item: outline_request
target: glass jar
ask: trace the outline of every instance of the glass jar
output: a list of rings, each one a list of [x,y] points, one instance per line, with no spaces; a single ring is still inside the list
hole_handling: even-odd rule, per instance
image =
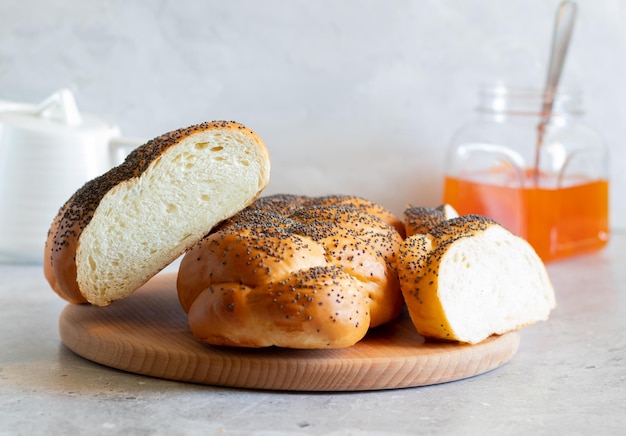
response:
[[[480,88],[480,102],[475,119],[458,130],[452,139],[446,161],[443,202],[451,204],[460,214],[480,214],[491,218],[527,240],[545,262],[601,248],[609,241],[608,208],[608,152],[599,134],[583,122],[582,100],[580,92],[572,89],[559,92],[554,98],[554,105],[548,120],[542,113],[543,95],[540,90],[513,88],[499,83]],[[539,127],[543,120],[547,120],[539,146]]]

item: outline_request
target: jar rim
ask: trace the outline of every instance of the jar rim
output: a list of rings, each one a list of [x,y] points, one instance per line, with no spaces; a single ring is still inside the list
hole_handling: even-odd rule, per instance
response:
[[[583,98],[581,89],[573,86],[562,86],[553,94],[547,93],[540,87],[512,85],[502,81],[480,84],[479,91],[480,105],[478,110],[482,112],[536,115],[542,115],[544,101],[549,99],[553,100],[552,114],[564,114],[577,115],[583,113]]]

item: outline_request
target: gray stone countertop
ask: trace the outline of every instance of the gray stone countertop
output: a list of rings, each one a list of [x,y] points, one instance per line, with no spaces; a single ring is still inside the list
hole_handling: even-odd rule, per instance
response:
[[[498,369],[465,380],[423,387],[371,392],[332,393],[304,393],[245,390],[180,383],[127,373],[96,364],[77,356],[63,345],[58,334],[58,317],[66,303],[52,292],[43,278],[40,266],[0,265],[0,435],[78,434],[101,435],[249,435],[323,434],[328,435],[481,434],[527,434],[609,435],[626,433],[626,253],[626,233],[614,234],[606,250],[547,265],[556,289],[558,305],[550,320],[522,329],[520,350],[513,359]]]

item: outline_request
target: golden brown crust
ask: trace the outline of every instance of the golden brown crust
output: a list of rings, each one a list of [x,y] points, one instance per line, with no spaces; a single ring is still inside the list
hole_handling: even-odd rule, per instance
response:
[[[137,178],[157,159],[168,149],[187,137],[197,132],[215,129],[230,129],[242,131],[257,138],[255,133],[241,124],[228,121],[212,121],[173,131],[153,139],[131,152],[122,164],[83,185],[61,208],[51,224],[44,250],[44,275],[54,291],[72,303],[83,303],[87,301],[80,291],[76,278],[75,254],[81,233],[91,220],[102,198],[115,186],[125,181]],[[264,143],[258,139],[259,145]]]
[[[181,304],[188,313],[191,330],[200,339],[213,345],[266,346],[273,345],[296,348],[338,348],[352,345],[362,338],[368,328],[388,322],[398,316],[402,301],[395,271],[391,266],[402,240],[395,228],[377,216],[366,212],[367,200],[345,197],[307,197],[279,195],[260,198],[247,208],[227,220],[186,254],[180,266],[177,285]],[[379,207],[371,208],[381,215]]]
[[[398,253],[398,276],[401,283],[405,299],[408,305],[411,296],[415,298],[419,305],[419,289],[425,274],[437,269],[432,265],[437,264],[449,245],[462,238],[471,237],[497,223],[489,218],[477,215],[466,215],[442,221],[425,233],[419,232],[406,238]]]
[[[404,213],[404,224],[407,237],[417,234],[425,234],[438,225],[449,219],[457,216],[456,211],[449,206],[444,204],[435,208],[419,206],[408,206]]]
[[[492,225],[500,225],[493,220],[484,216],[469,214],[447,220],[444,222],[431,229],[429,233],[441,243],[438,245],[448,244],[457,239],[475,235],[479,232],[483,231]]]
[[[459,239],[472,236],[488,227],[497,223],[491,219],[483,216],[471,214],[440,221],[437,225],[430,228],[428,232],[424,233],[420,232],[416,235],[427,235],[429,238],[415,238],[411,240],[407,238],[404,242],[404,245],[409,248],[409,251],[418,251],[426,255],[426,260],[430,261],[437,256],[437,252],[445,250],[446,245],[450,244]],[[426,243],[422,242],[426,240],[430,241]]]
[[[248,207],[249,210],[270,210],[280,215],[287,216],[297,210],[301,210],[314,206],[347,206],[377,217],[386,223],[394,227],[403,238],[405,234],[405,228],[403,222],[392,213],[383,207],[368,200],[358,197],[346,195],[332,195],[316,197],[303,196],[287,194],[277,194],[269,197],[263,197]]]

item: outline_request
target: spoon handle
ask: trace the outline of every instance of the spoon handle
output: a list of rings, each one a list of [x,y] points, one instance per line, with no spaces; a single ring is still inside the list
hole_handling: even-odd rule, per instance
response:
[[[553,104],[556,91],[561,77],[562,71],[575,21],[577,8],[575,3],[571,1],[564,1],[560,5],[557,13],[553,35],[550,59],[546,84],[544,89],[542,115],[545,118],[549,119]]]
[[[546,127],[550,120],[556,93],[561,76],[562,71],[575,21],[577,8],[575,3],[571,1],[563,1],[559,6],[556,17],[553,35],[547,78],[543,94],[540,121],[537,127],[538,135],[535,154],[534,177],[535,185],[539,184],[540,160],[540,153],[543,142]]]

